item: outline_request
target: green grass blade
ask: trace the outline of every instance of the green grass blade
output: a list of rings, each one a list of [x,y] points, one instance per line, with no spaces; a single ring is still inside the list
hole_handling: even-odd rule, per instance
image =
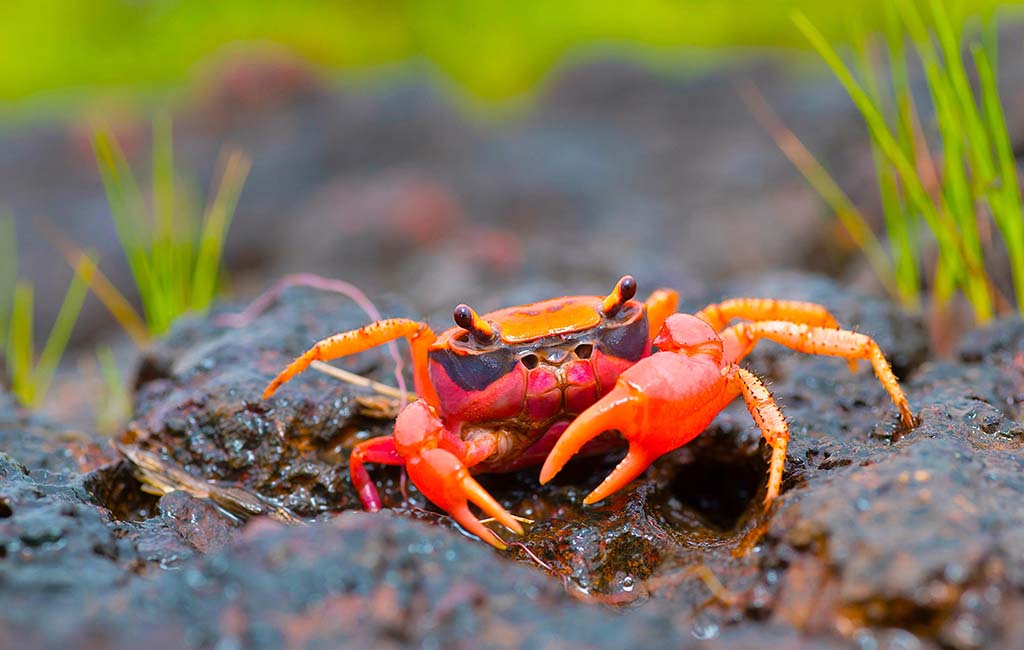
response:
[[[755,118],[775,141],[780,149],[834,212],[854,242],[861,250],[885,289],[895,299],[901,299],[893,275],[890,260],[862,214],[828,172],[806,148],[792,131],[786,127],[761,94],[752,83],[739,86],[739,93]]]
[[[30,283],[18,281],[14,293],[10,325],[7,342],[7,365],[11,386],[11,391],[21,403],[28,406],[35,403],[33,322],[33,288]]]
[[[209,306],[215,294],[222,253],[227,232],[241,191],[251,166],[250,160],[244,155],[238,152],[233,152],[227,158],[218,191],[207,212],[200,240],[193,279],[192,308],[204,312]]]
[[[147,321],[151,324],[162,320],[164,311],[159,290],[149,256],[151,237],[148,231],[149,221],[142,195],[121,150],[113,136],[107,130],[99,130],[94,134],[93,143],[98,165],[106,192],[117,234],[133,275]]]
[[[884,8],[886,41],[890,74],[896,106],[897,130],[899,143],[907,156],[916,162],[916,152],[913,116],[915,110],[909,82],[904,36],[898,14],[892,3],[885,3]]]
[[[935,23],[936,29],[946,62],[947,73],[956,98],[959,103],[963,121],[962,125],[972,145],[968,150],[977,183],[983,187],[989,186],[996,174],[991,155],[991,146],[977,108],[962,58],[962,44],[959,34],[962,29],[962,25],[954,25],[946,6],[946,0],[929,0]]]
[[[938,219],[929,225],[936,237],[945,239],[952,247],[947,253],[947,263],[936,265],[936,272],[953,274],[951,278],[942,285],[961,284],[971,303],[978,321],[985,322],[992,317],[992,284],[985,269],[975,209],[975,186],[970,182],[965,163],[973,155],[962,104],[958,99],[951,73],[944,67],[923,19],[913,0],[899,0],[897,6],[922,62],[934,106],[943,146],[943,188],[938,197]],[[953,64],[961,65],[958,56]]]
[[[35,404],[44,397],[49,388],[61,358],[65,350],[87,294],[90,281],[96,266],[88,256],[82,256],[59,311],[40,356],[34,373],[35,391]]]
[[[897,174],[886,159],[874,134],[869,131],[872,152],[886,230],[892,251],[890,267],[898,298],[908,309],[916,310],[920,308],[919,282],[916,270],[917,262],[916,251],[910,246],[908,221],[914,217],[906,213],[901,200]],[[852,41],[856,53],[860,71],[869,100],[884,114],[892,101],[889,94],[881,82],[873,56],[873,44],[870,36],[862,31],[863,21],[851,21]],[[907,152],[902,132],[899,128],[899,108],[895,107],[896,118],[901,147]]]
[[[1024,316],[1024,216],[1015,160],[1006,125],[1005,117],[999,97],[994,70],[984,49],[976,48],[973,52],[978,73],[986,119],[990,128],[999,166],[999,188],[1001,200],[992,206],[993,217],[1002,234],[1009,256],[1015,295],[1018,311]]]
[[[897,280],[904,295],[909,295],[912,290],[915,303],[920,303],[920,247],[918,217],[908,209],[902,197],[896,170],[883,156],[875,142],[874,155],[880,178],[880,187],[886,219],[886,227],[893,253]],[[890,3],[884,3],[885,31],[889,70],[895,107],[898,144],[919,175],[931,165],[930,155],[919,156],[915,126],[916,122],[916,109],[910,87],[903,31],[896,8]]]
[[[880,113],[833,48],[802,12],[796,11],[793,15],[794,22],[837,77],[854,102],[883,153],[898,172],[910,202],[926,221],[936,237],[940,252],[955,275],[962,275],[963,269],[955,238],[950,235],[956,228],[945,222],[947,217],[938,211],[931,201],[917,174],[913,165],[899,146]]]

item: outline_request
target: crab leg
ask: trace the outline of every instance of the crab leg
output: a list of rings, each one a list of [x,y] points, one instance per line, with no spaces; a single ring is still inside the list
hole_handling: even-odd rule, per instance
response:
[[[653,292],[645,302],[650,332],[650,340],[654,340],[665,321],[676,309],[679,297],[676,291],[669,289],[658,289]]]
[[[721,334],[726,354],[726,363],[736,363],[751,350],[759,339],[768,339],[800,352],[841,357],[853,362],[863,358],[870,362],[877,376],[899,411],[902,424],[908,428],[915,426],[915,418],[903,391],[888,362],[876,342],[870,336],[846,330],[832,329],[780,321],[764,321],[752,323],[740,323],[724,330]]]
[[[752,373],[733,364],[731,377],[733,384],[738,386],[750,413],[766,441],[772,448],[767,489],[764,501],[766,505],[777,497],[780,489],[789,438],[789,429],[784,417],[764,383]]]
[[[412,352],[416,393],[433,404],[437,404],[437,396],[427,374],[427,354],[429,347],[437,338],[426,323],[400,318],[394,318],[375,322],[358,329],[333,335],[318,342],[297,358],[269,383],[263,394],[263,399],[269,398],[283,384],[306,369],[314,361],[327,361],[364,351],[390,341],[404,337],[409,340]]]
[[[366,510],[374,512],[379,511],[382,505],[376,488],[364,466],[364,462],[389,465],[404,465],[405,461],[395,448],[393,436],[380,436],[366,440],[355,445],[349,459],[349,471],[352,482],[358,492],[363,505]]]
[[[502,550],[506,547],[493,532],[485,527],[469,508],[471,502],[508,529],[518,534],[523,534],[522,525],[491,496],[469,473],[468,467],[489,455],[488,440],[474,445],[458,440],[456,436],[449,435],[433,407],[420,399],[401,412],[396,422],[394,439],[396,451],[404,458],[409,477],[426,498],[453,517],[461,526],[481,539]]]
[[[785,321],[835,329],[839,327],[838,322],[824,306],[814,303],[798,301],[750,298],[737,298],[709,305],[694,315],[712,326],[715,331],[720,331],[732,320],[737,318],[752,321]]]

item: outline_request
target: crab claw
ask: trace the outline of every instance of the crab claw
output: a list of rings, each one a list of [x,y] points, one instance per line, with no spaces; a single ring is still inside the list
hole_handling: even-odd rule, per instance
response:
[[[595,503],[622,488],[644,471],[656,458],[689,442],[705,428],[731,397],[721,369],[721,343],[706,324],[692,317],[672,316],[658,341],[663,351],[641,360],[623,373],[612,390],[577,417],[560,436],[541,469],[540,482],[544,484],[551,480],[571,458],[590,441],[609,430],[618,430],[628,443],[628,453],[600,485],[583,500],[585,504]]]
[[[540,484],[546,484],[563,468],[565,464],[589,442],[605,431],[618,430],[629,439],[626,432],[636,433],[634,424],[642,409],[642,397],[631,393],[627,385],[620,383],[608,394],[577,417],[562,434],[546,459],[540,473]],[[588,504],[598,501],[622,487],[645,470],[653,460],[642,444],[634,443],[631,439],[627,455],[598,487],[585,498],[584,503]]]
[[[524,532],[519,522],[492,497],[470,474],[461,461],[451,452],[438,448],[424,450],[407,461],[406,468],[412,481],[430,501],[448,513],[465,529],[503,551],[507,546],[471,512],[468,506],[470,501],[505,527],[520,535]]]

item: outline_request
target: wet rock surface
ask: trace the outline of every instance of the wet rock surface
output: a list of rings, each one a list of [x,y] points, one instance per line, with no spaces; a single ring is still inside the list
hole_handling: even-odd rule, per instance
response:
[[[119,444],[133,464],[106,445],[19,412],[6,401],[0,414],[0,645],[114,647],[209,647],[425,646],[430,647],[765,647],[1021,647],[1024,642],[1024,508],[1024,324],[1013,318],[969,334],[952,360],[930,359],[920,322],[883,301],[853,292],[819,276],[771,274],[721,285],[707,299],[739,294],[816,300],[829,305],[843,325],[874,335],[893,360],[921,424],[904,432],[884,391],[865,364],[853,374],[841,360],[803,356],[766,342],[746,365],[767,378],[793,429],[781,497],[770,511],[761,510],[768,452],[742,403],[732,404],[696,441],[660,459],[633,484],[600,504],[583,507],[582,499],[616,463],[618,454],[575,461],[549,486],[537,486],[536,468],[480,479],[511,512],[536,520],[505,554],[465,536],[410,485],[405,499],[396,469],[371,467],[387,510],[362,514],[347,478],[346,455],[356,440],[389,431],[389,421],[367,416],[358,397],[367,393],[310,370],[264,404],[258,396],[269,377],[314,339],[368,320],[348,299],[304,289],[287,290],[268,311],[243,329],[221,328],[214,319],[185,321],[151,351],[140,374],[135,422]],[[388,382],[392,361],[381,351],[345,360],[345,367]],[[408,315],[392,304],[384,315]]]
[[[135,419],[123,443],[153,454],[201,480],[243,488],[258,496],[268,507],[285,509],[298,517],[312,518],[326,511],[354,507],[359,501],[348,480],[345,458],[355,440],[389,432],[390,423],[360,416],[355,391],[338,390],[338,381],[315,372],[304,373],[268,402],[260,397],[270,378],[313,342],[336,331],[355,328],[369,321],[366,314],[348,299],[301,289],[290,292],[266,315],[241,328],[218,327],[216,319],[186,323],[142,359]],[[373,351],[341,365],[356,373],[387,380],[394,363],[381,351]]]

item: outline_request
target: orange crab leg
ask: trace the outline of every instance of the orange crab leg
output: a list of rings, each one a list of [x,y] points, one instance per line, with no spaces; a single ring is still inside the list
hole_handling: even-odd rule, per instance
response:
[[[471,502],[508,529],[518,534],[523,534],[522,525],[469,474],[468,465],[487,457],[493,451],[487,447],[493,440],[484,439],[476,444],[467,443],[448,433],[434,408],[423,400],[418,400],[401,412],[396,422],[394,438],[396,451],[404,458],[409,477],[426,498],[453,517],[462,527],[497,548],[504,550],[507,546],[475,516],[469,508]]]
[[[667,318],[676,311],[678,303],[679,297],[676,291],[669,289],[658,289],[651,294],[645,302],[650,332],[650,340],[654,340],[661,328]]]
[[[820,327],[837,329],[839,325],[835,318],[824,306],[814,303],[798,301],[750,298],[737,298],[709,305],[694,315],[710,324],[715,331],[720,331],[733,319],[742,319],[752,321],[786,321]]]
[[[732,383],[741,392],[748,409],[766,441],[772,448],[767,489],[764,501],[766,505],[775,499],[779,494],[789,438],[789,428],[781,411],[763,382],[752,373],[733,364],[731,377]]]
[[[899,411],[903,426],[910,428],[915,425],[915,418],[903,391],[888,362],[876,342],[870,336],[846,330],[832,329],[780,321],[763,321],[751,323],[740,323],[724,330],[721,335],[725,348],[727,362],[735,363],[748,353],[759,339],[768,339],[800,352],[841,357],[853,362],[864,358],[870,362],[877,376]]]
[[[418,394],[432,404],[438,404],[437,395],[429,379],[427,357],[429,346],[436,340],[436,336],[426,323],[400,318],[394,318],[375,322],[358,329],[333,335],[318,342],[297,358],[269,383],[263,394],[263,399],[269,398],[283,384],[306,369],[314,361],[327,361],[363,351],[393,340],[404,337],[409,340],[412,351],[415,390]]]

